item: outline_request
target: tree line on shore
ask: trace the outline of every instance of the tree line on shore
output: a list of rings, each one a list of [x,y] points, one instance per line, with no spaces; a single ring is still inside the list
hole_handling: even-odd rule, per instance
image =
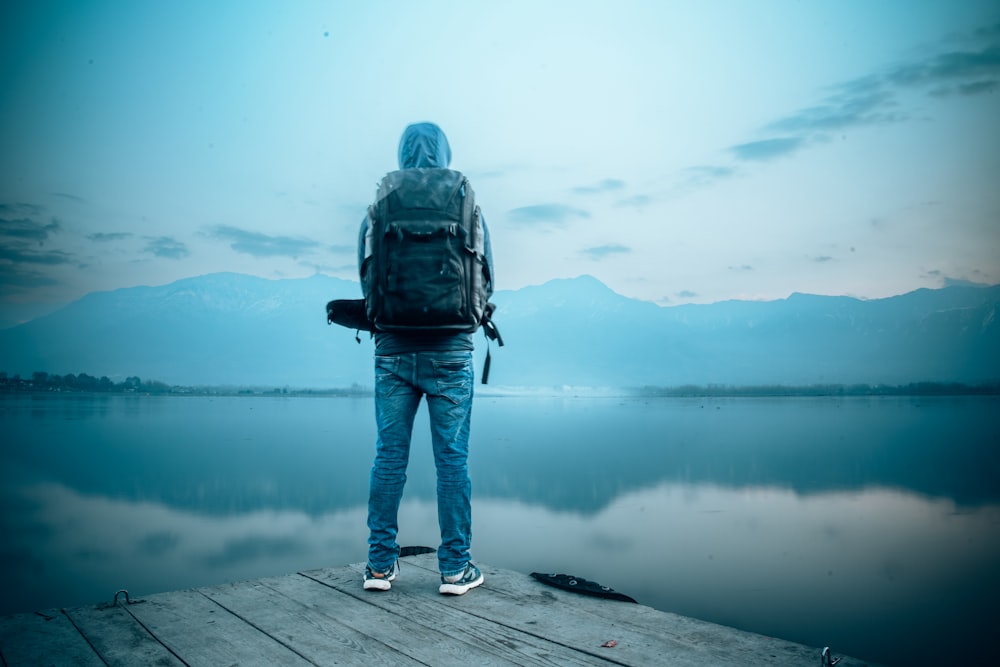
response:
[[[160,381],[144,381],[136,376],[130,376],[119,382],[114,382],[106,376],[96,377],[85,373],[60,375],[39,371],[34,372],[30,378],[22,378],[19,374],[9,375],[4,371],[0,371],[0,391],[47,391],[129,393],[169,393],[172,387]]]
[[[28,378],[22,378],[20,374],[9,374],[5,371],[0,371],[0,393],[110,393],[146,394],[263,395],[361,395],[370,394],[372,390],[355,384],[348,388],[334,389],[306,389],[218,386],[203,386],[193,387],[167,384],[158,380],[143,380],[137,376],[130,376],[117,383],[106,376],[96,377],[85,373],[60,375],[37,371]]]
[[[844,396],[895,396],[1000,395],[1000,382],[973,385],[942,382],[917,382],[903,385],[861,384],[817,384],[805,386],[767,385],[741,386],[714,384],[710,385],[648,386],[623,389],[624,393],[636,396],[661,397]],[[172,385],[156,380],[144,380],[132,375],[117,383],[106,376],[96,377],[85,373],[60,375],[37,371],[29,378],[23,378],[18,374],[9,375],[6,371],[0,371],[0,393],[67,392],[155,394],[320,395],[370,395],[372,389],[356,385],[346,388],[324,389],[300,389],[220,386],[214,387],[189,387]]]
[[[685,397],[743,397],[766,396],[770,397],[797,396],[951,396],[974,395],[1000,395],[1000,382],[971,385],[953,382],[915,382],[900,385],[870,384],[818,384],[802,386],[777,384],[740,386],[726,385],[688,385],[672,387],[647,386],[635,389],[634,394],[642,396]]]

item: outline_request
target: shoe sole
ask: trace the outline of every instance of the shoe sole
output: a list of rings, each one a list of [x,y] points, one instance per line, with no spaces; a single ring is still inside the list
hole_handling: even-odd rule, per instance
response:
[[[481,585],[484,581],[484,577],[481,573],[479,577],[471,582],[463,584],[453,583],[442,583],[439,588],[439,593],[447,595],[462,595],[472,589]]]
[[[384,579],[369,579],[364,581],[363,586],[364,590],[372,590],[385,591],[391,589],[391,581]]]

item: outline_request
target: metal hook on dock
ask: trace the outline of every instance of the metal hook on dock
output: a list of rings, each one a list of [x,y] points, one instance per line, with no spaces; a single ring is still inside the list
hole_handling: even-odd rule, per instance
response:
[[[133,604],[133,602],[130,598],[129,593],[126,589],[122,589],[115,592],[113,600],[112,606],[116,606],[118,602],[118,598],[120,594],[124,594],[125,602],[129,605]]]
[[[824,647],[821,654],[821,667],[832,667],[837,664],[843,659],[840,657],[832,658],[831,653],[829,647]]]

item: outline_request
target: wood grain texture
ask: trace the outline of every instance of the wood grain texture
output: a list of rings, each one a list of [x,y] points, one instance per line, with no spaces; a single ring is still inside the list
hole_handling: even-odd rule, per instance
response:
[[[579,595],[544,585],[525,574],[479,564],[486,583],[462,596],[441,596],[435,554],[422,554],[401,559],[401,572],[388,592],[362,590],[363,564],[313,570],[277,577],[153,595],[135,604],[104,605],[0,617],[0,654],[6,666],[35,665],[340,665],[635,665],[668,664],[678,667],[733,667],[759,664],[786,667],[819,663],[820,649],[733,629],[626,602]],[[861,667],[867,663],[845,656],[840,667]]]

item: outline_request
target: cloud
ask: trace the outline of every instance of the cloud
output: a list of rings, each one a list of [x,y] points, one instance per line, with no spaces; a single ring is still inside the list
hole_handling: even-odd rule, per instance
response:
[[[953,95],[972,96],[992,94],[1000,90],[1000,26],[992,26],[972,34],[972,39],[987,44],[926,54],[891,68],[833,86],[831,93],[817,103],[774,120],[762,128],[766,134],[776,134],[780,136],[734,145],[729,150],[737,159],[744,161],[767,161],[790,155],[810,144],[824,140],[831,132],[842,132],[851,128],[899,123],[911,120],[900,101],[900,95],[907,91],[922,89],[927,95],[941,98]]]
[[[697,165],[682,170],[679,182],[677,186],[679,190],[684,191],[711,186],[717,182],[731,178],[737,173],[737,169],[733,167],[716,165]]]
[[[952,95],[969,96],[973,96],[996,92],[1000,87],[1000,82],[993,80],[991,81],[982,81],[970,83],[963,83],[953,87],[944,87],[936,89],[930,94],[937,97],[948,97]]]
[[[57,219],[53,218],[50,222],[46,223],[39,222],[29,217],[19,218],[0,218],[0,238],[13,243],[36,242],[41,245],[52,235],[60,231],[61,226]]]
[[[1000,45],[994,43],[986,48],[976,51],[952,51],[935,55],[900,66],[888,73],[885,80],[891,84],[899,86],[920,86],[935,84],[966,81],[973,79],[995,81],[1000,75]]]
[[[784,137],[757,141],[732,146],[730,150],[737,159],[748,161],[767,161],[786,156],[801,148],[804,143],[804,139],[797,137]]]
[[[95,233],[87,235],[86,238],[91,241],[100,243],[126,240],[133,238],[133,234],[125,232],[116,232],[112,233]]]
[[[1000,45],[993,30],[994,43],[980,50],[955,50],[925,56],[897,66],[885,72],[864,77],[837,86],[834,93],[819,105],[802,110],[770,124],[767,128],[780,132],[809,132],[838,130],[865,125],[892,123],[906,121],[909,117],[898,111],[897,94],[903,90],[917,88],[928,88],[928,94],[938,96],[951,94],[972,95],[993,93],[1000,84]]]
[[[585,195],[592,194],[597,194],[605,192],[620,190],[625,186],[624,181],[617,179],[607,178],[592,186],[581,186],[572,188],[572,193]]]
[[[591,259],[597,261],[604,259],[612,255],[621,254],[627,254],[632,252],[632,248],[619,244],[607,244],[583,249],[581,253],[587,256]]]
[[[69,193],[59,192],[53,192],[52,195],[59,198],[68,200],[73,201],[77,203],[87,203],[86,200],[78,196]]]
[[[47,222],[39,220],[45,213],[44,208],[38,205],[23,203],[0,203],[0,271],[0,285],[7,288],[30,288],[54,285],[58,282],[44,272],[43,268],[75,263],[76,259],[72,254],[54,249],[43,249],[46,243],[62,230],[58,219],[52,218]]]
[[[160,258],[171,259],[183,259],[191,254],[185,244],[170,237],[160,236],[162,237],[149,238],[143,252],[148,253]]]
[[[753,266],[748,264],[744,264],[738,266],[732,265],[727,268],[731,271],[746,272],[754,270]]]
[[[625,198],[621,199],[615,202],[615,206],[619,207],[642,208],[650,204],[654,200],[650,196],[642,194],[638,194]]]
[[[0,203],[0,215],[5,216],[24,216],[29,217],[41,215],[44,210],[41,206],[33,204],[20,202],[14,203]]]
[[[825,263],[835,261],[834,257],[826,255],[822,255],[820,256],[815,256],[811,258],[811,261],[815,263]]]
[[[0,260],[6,264],[12,275],[21,275],[15,265],[27,264],[34,265],[56,265],[75,262],[73,255],[57,250],[40,250],[53,236],[61,231],[61,225],[55,217],[45,223],[36,219],[43,216],[44,208],[31,204],[0,204],[0,215],[21,217],[0,217]],[[14,265],[12,270],[9,265]]]
[[[874,77],[867,77],[837,86],[834,93],[815,106],[803,109],[769,124],[765,129],[773,132],[811,135],[812,133],[838,131],[863,125],[888,124],[905,120],[905,116],[894,110],[896,104],[891,93],[880,80]]]
[[[698,293],[688,290],[683,290],[676,293],[677,298],[687,299],[696,298],[698,295]]]
[[[71,263],[75,261],[74,256],[68,253],[56,250],[41,252],[29,248],[13,246],[0,246],[0,260],[14,264],[58,265]]]
[[[938,281],[941,287],[988,287],[994,285],[995,283],[990,274],[979,269],[969,269],[967,275],[963,277],[948,275],[944,271],[937,269],[930,269],[920,273],[920,277],[924,279],[932,279]]]
[[[309,239],[267,235],[262,233],[249,231],[226,225],[219,225],[212,228],[209,232],[209,236],[229,242],[232,249],[238,252],[256,257],[276,257],[280,256],[296,258],[304,254],[309,254],[314,250],[321,247],[319,243]]]
[[[959,278],[947,276],[938,271],[938,273],[942,279],[942,287],[987,287],[991,285],[987,282],[976,281],[964,278]],[[974,274],[981,273],[977,271],[973,271]]]
[[[972,39],[984,39],[988,41],[994,40],[1000,37],[1000,20],[997,23],[991,24],[975,30],[972,34]]]
[[[543,224],[559,226],[563,226],[569,218],[591,218],[590,212],[562,204],[540,204],[536,205],[516,208],[508,211],[508,220],[517,224]]]

